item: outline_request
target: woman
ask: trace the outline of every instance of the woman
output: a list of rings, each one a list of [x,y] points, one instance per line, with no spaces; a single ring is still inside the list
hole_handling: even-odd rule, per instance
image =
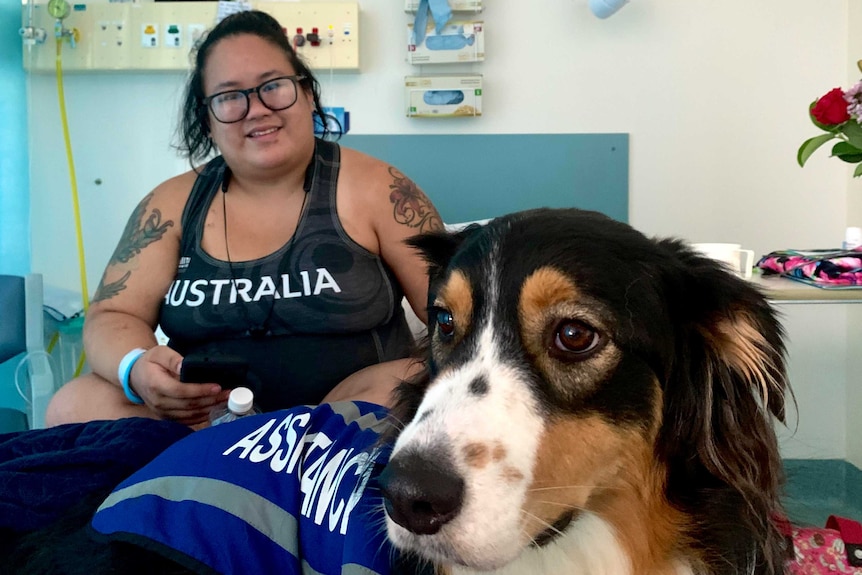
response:
[[[83,336],[92,372],[64,385],[53,398],[47,413],[48,424],[137,416],[170,419],[195,426],[205,423],[211,408],[225,401],[229,392],[213,382],[183,383],[179,378],[183,357],[193,352],[236,355],[248,362],[247,386],[254,388],[257,403],[265,410],[346,398],[386,403],[393,385],[419,368],[406,359],[412,342],[400,303],[402,293],[424,321],[427,287],[426,267],[404,240],[412,235],[442,228],[440,217],[426,196],[406,177],[384,162],[314,137],[314,111],[322,118],[318,82],[292,49],[279,22],[263,12],[236,13],[220,22],[201,43],[187,88],[180,131],[183,152],[194,162],[206,159],[214,149],[221,154],[201,167],[159,184],[136,208],[106,269],[87,314]],[[153,331],[158,324],[170,338],[169,346],[158,346]]]

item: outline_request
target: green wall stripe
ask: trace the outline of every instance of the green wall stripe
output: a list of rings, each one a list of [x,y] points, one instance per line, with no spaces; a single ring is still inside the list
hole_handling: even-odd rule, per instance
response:
[[[574,207],[599,211],[622,222],[628,222],[629,134],[515,134],[401,135],[347,135],[341,139],[340,143],[388,162],[416,183],[432,200],[446,223],[456,223],[494,217],[517,211],[540,207]]]

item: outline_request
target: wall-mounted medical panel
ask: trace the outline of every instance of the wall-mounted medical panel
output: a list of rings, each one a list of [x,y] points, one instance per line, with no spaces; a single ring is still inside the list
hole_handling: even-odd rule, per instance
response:
[[[481,12],[483,9],[483,0],[449,0],[449,6],[452,11],[465,12]],[[410,12],[417,12],[421,0],[405,0],[405,11]]]
[[[406,106],[406,116],[411,117],[465,117],[482,115],[482,75],[441,75],[405,76]]]
[[[436,31],[433,22],[429,22],[424,39],[417,43],[412,22],[407,25],[407,61],[412,64],[442,64],[484,61],[485,56],[484,37],[484,22],[467,20],[451,20],[438,35]]]
[[[254,7],[272,14],[285,27],[288,37],[292,39],[297,52],[313,70],[358,71],[360,67],[359,52],[359,2],[294,2],[276,1],[274,2],[251,2]]]
[[[73,4],[70,14],[62,23],[64,28],[77,31],[74,45],[66,40],[62,49],[62,67],[67,71],[103,70],[186,70],[190,68],[190,51],[197,41],[217,20],[217,2],[173,1],[169,2],[124,2]],[[357,2],[252,2],[251,7],[271,13],[283,26],[292,43],[313,70],[359,71],[359,7]],[[47,12],[45,4],[35,4],[32,9],[33,23],[28,25],[28,6],[23,6],[22,18],[23,24],[46,30],[48,38],[43,44],[32,43],[24,47],[23,61],[25,69],[35,72],[54,71],[56,64],[54,29],[55,21]]]

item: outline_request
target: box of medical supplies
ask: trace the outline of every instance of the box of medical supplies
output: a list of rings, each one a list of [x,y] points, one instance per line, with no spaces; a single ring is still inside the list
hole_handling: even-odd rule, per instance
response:
[[[405,76],[406,102],[406,116],[411,117],[451,117],[482,116],[482,75],[477,74],[463,75],[441,75]]]
[[[424,38],[418,38],[414,33],[414,27],[412,23],[408,24],[407,29],[408,46],[407,51],[407,61],[411,64],[440,64],[464,62],[476,62],[483,61],[485,57],[484,48],[484,23],[480,21],[455,20],[447,23],[438,35],[433,22],[429,21]]]

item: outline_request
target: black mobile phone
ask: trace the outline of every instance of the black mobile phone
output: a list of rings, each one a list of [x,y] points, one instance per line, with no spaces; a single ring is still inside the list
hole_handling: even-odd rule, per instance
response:
[[[225,388],[233,388],[245,385],[248,368],[248,364],[246,360],[240,357],[224,354],[205,354],[193,353],[184,357],[181,366],[180,381],[190,383],[216,383]]]

